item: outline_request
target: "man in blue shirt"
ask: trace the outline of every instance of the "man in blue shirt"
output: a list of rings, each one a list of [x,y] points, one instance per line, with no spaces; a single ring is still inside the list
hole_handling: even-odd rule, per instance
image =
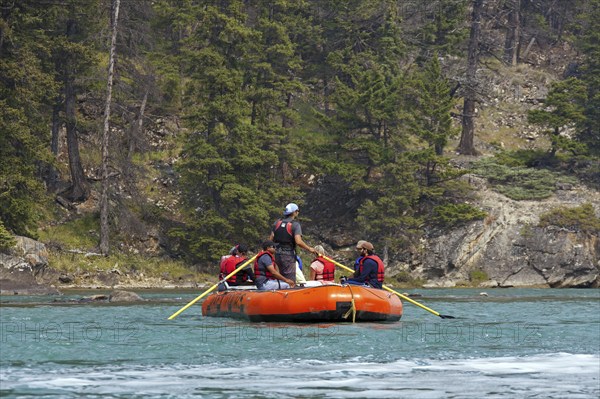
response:
[[[346,280],[346,284],[359,285],[364,285],[376,288],[381,289],[384,281],[384,266],[382,261],[378,256],[374,254],[374,248],[372,244],[366,241],[361,240],[357,244],[356,248],[359,253],[359,257],[356,262],[358,264],[354,267],[357,269],[353,277]]]

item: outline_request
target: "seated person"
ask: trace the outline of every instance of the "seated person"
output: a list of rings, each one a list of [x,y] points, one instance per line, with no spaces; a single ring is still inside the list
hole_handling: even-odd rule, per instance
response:
[[[310,280],[325,281],[334,281],[335,265],[334,263],[324,258],[323,255],[326,255],[323,246],[318,245],[314,247],[319,254],[312,262],[310,266]]]
[[[358,268],[353,277],[346,280],[346,284],[360,285],[364,285],[376,288],[381,289],[384,281],[384,266],[382,261],[378,256],[374,254],[374,248],[371,243],[364,241],[358,241],[356,249],[360,252],[360,256],[358,260]]]
[[[231,273],[247,260],[246,254],[247,252],[247,247],[243,244],[238,244],[235,248],[235,250],[232,255],[226,258],[221,265],[221,279],[225,277]],[[255,277],[251,266],[248,265],[226,280],[228,286],[236,286],[244,284],[250,281],[254,281]]]
[[[268,240],[262,243],[262,251],[257,256],[254,264],[255,284],[259,290],[272,290],[292,288],[296,285],[293,280],[286,278],[280,274],[279,269],[275,261],[275,242]]]
[[[303,286],[307,282],[304,276],[302,269],[302,262],[301,258],[297,255],[296,256],[296,275],[295,279],[297,284],[301,286]]]

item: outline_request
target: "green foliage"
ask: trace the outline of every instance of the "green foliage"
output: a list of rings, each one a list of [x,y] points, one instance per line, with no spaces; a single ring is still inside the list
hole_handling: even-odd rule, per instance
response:
[[[481,283],[489,280],[489,275],[488,277],[487,273],[482,270],[471,270],[469,274],[469,279],[473,285],[478,285]]]
[[[446,204],[439,205],[433,208],[433,215],[432,220],[437,224],[444,227],[453,227],[470,221],[484,219],[487,215],[487,213],[478,208],[468,204],[456,204],[448,203]]]
[[[596,214],[594,208],[591,203],[585,203],[580,206],[572,208],[560,207],[554,209],[540,216],[539,226],[542,227],[555,226],[575,231],[579,231],[591,234],[600,234],[600,219]]]
[[[587,96],[585,84],[580,79],[574,78],[568,78],[566,80],[554,83],[551,88],[547,97],[544,101],[545,108],[541,110],[533,110],[529,112],[528,117],[529,122],[535,124],[548,128],[546,132],[550,138],[551,144],[550,152],[553,154],[560,150],[567,151],[577,155],[585,152],[586,148],[582,143],[574,140],[564,135],[562,130],[565,126],[580,129],[586,119],[584,111],[587,100]]]
[[[1,219],[0,221],[0,251],[6,250],[14,246],[15,242],[14,236],[8,231],[6,229]]]
[[[524,167],[512,167],[498,162],[494,157],[488,157],[473,164],[473,172],[482,176],[488,179],[496,191],[501,193],[514,200],[537,200],[550,197],[554,193],[557,183],[562,183],[577,184],[577,179],[544,169],[536,169]]]
[[[583,7],[579,8],[580,12],[572,26],[575,42],[583,57],[575,76],[554,84],[551,89],[545,102],[546,108],[530,113],[531,122],[550,128],[549,134],[553,140],[553,149],[564,149],[573,153],[581,154],[583,148],[596,155],[600,154],[600,100],[600,0],[590,0],[583,3]],[[558,135],[563,126],[572,126],[575,130],[574,138],[578,146],[573,147],[573,143]]]
[[[186,113],[186,124],[191,131],[182,153],[182,160],[177,167],[181,177],[180,182],[189,220],[186,226],[173,230],[171,236],[179,239],[183,250],[195,261],[215,261],[235,242],[258,243],[269,234],[270,225],[285,203],[292,201],[298,202],[299,192],[287,180],[291,178],[284,171],[290,167],[299,167],[298,149],[287,137],[297,113],[285,101],[291,95],[302,90],[302,85],[292,77],[299,70],[300,62],[283,22],[290,21],[285,12],[293,3],[280,3],[281,8],[261,3],[255,7],[257,18],[251,22],[243,11],[243,1],[235,1],[227,8],[209,6],[202,8],[191,7],[185,11],[194,17],[181,22],[189,34],[181,40],[175,59],[183,65],[184,82],[182,102]],[[220,29],[203,29],[210,25]],[[196,21],[204,21],[199,26]]]
[[[5,227],[20,235],[34,236],[34,228],[38,218],[36,203],[44,196],[44,189],[39,176],[39,168],[50,160],[48,143],[49,108],[45,103],[57,93],[53,75],[47,64],[49,40],[48,32],[43,29],[45,24],[42,9],[26,4],[16,4],[4,10],[0,22],[0,81],[0,218],[4,223]]]
[[[587,145],[591,152],[597,156],[600,155],[600,108],[600,0],[589,0],[587,3],[589,8],[583,10],[578,20],[581,24],[582,32],[579,33],[577,43],[579,48],[584,55],[584,59],[580,68],[581,74],[580,78],[586,89],[586,94],[587,100],[584,105],[584,114],[585,118],[578,133],[579,140]]]
[[[421,138],[431,147],[435,149],[435,155],[442,155],[448,140],[458,134],[458,129],[453,126],[450,112],[454,106],[454,101],[450,94],[450,86],[448,82],[442,75],[437,53],[434,53],[430,60],[426,63],[422,71],[415,73],[414,77],[415,99],[411,109],[410,122],[412,133]]]

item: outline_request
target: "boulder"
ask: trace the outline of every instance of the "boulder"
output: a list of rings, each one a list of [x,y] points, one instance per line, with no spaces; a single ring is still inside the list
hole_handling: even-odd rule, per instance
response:
[[[135,302],[144,301],[144,299],[137,294],[133,292],[120,290],[116,290],[112,292],[111,293],[109,297],[109,302]]]

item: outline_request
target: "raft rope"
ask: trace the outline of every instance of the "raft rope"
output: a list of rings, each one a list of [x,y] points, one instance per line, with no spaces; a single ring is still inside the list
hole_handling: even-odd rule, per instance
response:
[[[351,295],[351,306],[349,310],[343,315],[344,320],[345,319],[349,317],[350,313],[352,313],[352,322],[355,323],[356,312],[356,308],[355,304],[354,295],[350,285],[347,285],[348,289],[349,288]]]

